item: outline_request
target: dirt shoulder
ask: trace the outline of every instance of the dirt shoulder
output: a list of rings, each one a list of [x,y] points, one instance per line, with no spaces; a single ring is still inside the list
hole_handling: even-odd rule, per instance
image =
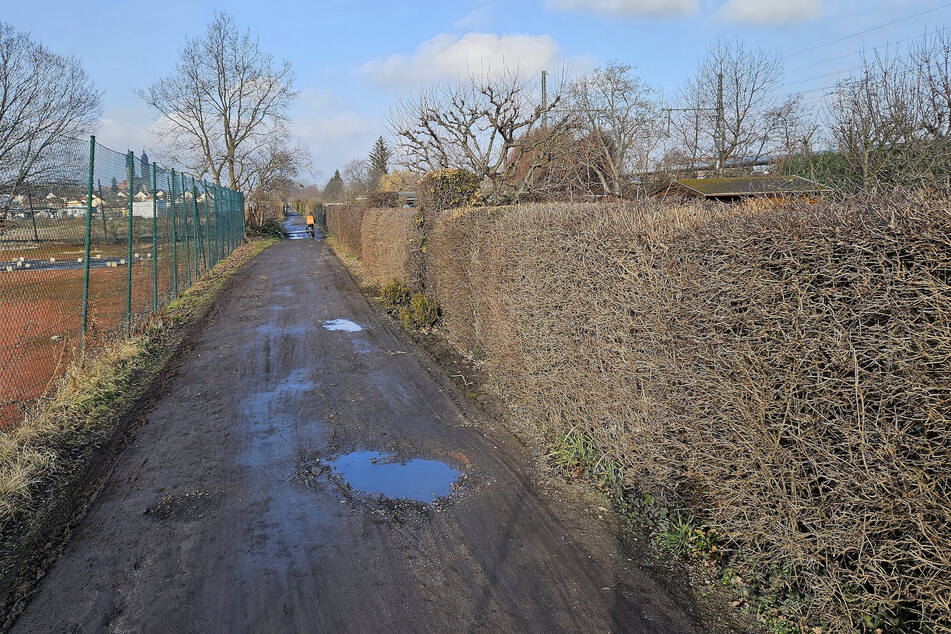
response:
[[[240,247],[165,310],[142,334],[99,351],[83,367],[71,370],[50,399],[38,405],[18,427],[3,432],[0,471],[4,486],[0,503],[0,629],[6,630],[25,606],[43,576],[61,552],[140,423],[142,410],[153,402],[207,318],[214,311],[216,298],[225,291],[245,264],[276,241],[257,240]]]

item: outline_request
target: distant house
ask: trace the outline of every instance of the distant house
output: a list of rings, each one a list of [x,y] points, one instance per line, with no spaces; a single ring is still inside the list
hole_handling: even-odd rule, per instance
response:
[[[146,193],[142,191],[140,191],[134,195],[135,200],[137,201],[141,201],[150,200],[150,196]]]
[[[830,191],[828,187],[802,177],[781,175],[767,175],[721,178],[675,179],[654,191],[657,197],[672,197],[695,198],[728,201],[754,197],[767,198],[785,198],[818,196]]]

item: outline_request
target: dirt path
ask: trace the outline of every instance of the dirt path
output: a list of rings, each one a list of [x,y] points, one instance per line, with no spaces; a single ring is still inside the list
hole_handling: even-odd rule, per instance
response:
[[[254,260],[227,291],[175,377],[167,384],[70,543],[13,631],[199,631],[203,632],[354,631],[579,631],[702,632],[681,593],[666,589],[622,555],[610,523],[599,519],[590,501],[545,491],[533,480],[531,455],[508,435],[474,419],[451,399],[451,386],[430,374],[421,358],[373,312],[338,261],[320,241],[292,240],[273,247]],[[402,462],[416,458],[440,461],[461,473],[451,495],[430,505],[363,494],[347,486],[341,458],[331,470],[329,460],[356,450],[382,451]],[[435,482],[403,482],[396,463],[382,466],[380,486],[416,485],[426,492],[443,485]],[[363,327],[359,332],[323,329],[324,320],[348,319]],[[432,463],[409,463],[434,468],[422,476],[441,477],[449,470]]]

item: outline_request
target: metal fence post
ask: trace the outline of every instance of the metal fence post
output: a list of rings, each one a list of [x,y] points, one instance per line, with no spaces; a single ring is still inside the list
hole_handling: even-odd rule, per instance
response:
[[[237,207],[235,193],[233,190],[229,189],[229,203],[232,222],[232,251],[237,247],[237,229],[238,228]]]
[[[91,250],[91,236],[92,210],[95,152],[95,136],[90,136],[89,147],[88,170],[87,204],[85,228],[84,262],[81,318],[80,355],[85,352],[85,338],[88,322],[89,288]]]
[[[134,153],[130,150],[127,157],[128,191],[128,225],[127,248],[127,275],[126,304],[126,333],[128,336],[131,332],[132,292],[133,223],[134,179]]]
[[[240,192],[235,192],[238,196],[238,216],[241,220],[241,233],[238,237],[240,238],[240,242],[244,242],[244,194]]]
[[[173,278],[174,296],[177,298],[179,294],[178,275],[177,232],[177,220],[175,210],[176,186],[175,177],[175,170],[172,168],[170,179],[170,205],[172,236],[173,260]]]
[[[152,163],[151,184],[151,191],[153,202],[152,237],[152,259],[153,293],[153,313],[158,313],[158,272],[157,235],[158,226],[157,219],[158,203],[157,192],[157,167],[155,163]]]
[[[216,257],[217,261],[221,261],[223,258],[223,247],[222,243],[223,235],[221,230],[222,226],[222,219],[220,203],[220,189],[215,183],[211,183],[211,187],[214,194],[214,207],[215,225],[216,247]]]
[[[222,200],[223,212],[226,222],[226,243],[228,256],[233,251],[233,226],[232,209],[230,197],[230,190],[222,187]]]
[[[217,242],[216,236],[211,236],[211,223],[212,215],[210,211],[209,194],[207,181],[203,179],[203,184],[205,215],[205,221],[207,240],[210,243],[209,248],[212,269],[218,263]]]
[[[191,249],[188,224],[188,208],[186,196],[187,190],[186,186],[185,175],[180,173],[182,197],[182,213],[184,228],[184,233],[186,252],[185,262],[186,278],[186,288],[191,286],[192,282],[191,277]]]
[[[197,187],[192,176],[191,181],[193,197],[192,202],[194,226],[193,228],[194,236],[195,255],[193,264],[195,273],[195,282],[199,277],[199,256],[200,252],[204,263],[204,246],[202,243],[200,220],[197,203]]]
[[[236,250],[241,243],[242,228],[243,218],[240,218],[239,203],[239,197],[237,191],[232,191],[232,195],[235,223],[235,231],[234,235],[235,243],[234,247]]]

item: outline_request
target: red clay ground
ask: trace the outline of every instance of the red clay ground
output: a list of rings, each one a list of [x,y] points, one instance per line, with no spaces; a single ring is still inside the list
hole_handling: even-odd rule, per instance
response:
[[[0,428],[18,423],[25,410],[35,399],[45,394],[50,386],[72,363],[79,348],[82,299],[82,268],[66,270],[20,270],[10,273],[0,270]],[[92,268],[90,272],[90,294],[88,346],[93,347],[113,336],[126,319],[126,266],[114,268]],[[132,307],[138,321],[151,311],[153,293],[152,260],[140,260],[133,265]],[[30,260],[47,260],[52,257],[73,262],[83,253],[74,245],[53,244],[38,249],[0,250],[0,260],[9,261],[22,255]],[[172,294],[171,248],[164,244],[159,254],[159,307],[163,306]],[[107,257],[125,257],[127,247],[112,246],[97,249],[92,252]],[[179,286],[184,291],[188,278],[187,263],[179,259]],[[144,255],[150,252],[150,246],[137,245],[133,251]]]

